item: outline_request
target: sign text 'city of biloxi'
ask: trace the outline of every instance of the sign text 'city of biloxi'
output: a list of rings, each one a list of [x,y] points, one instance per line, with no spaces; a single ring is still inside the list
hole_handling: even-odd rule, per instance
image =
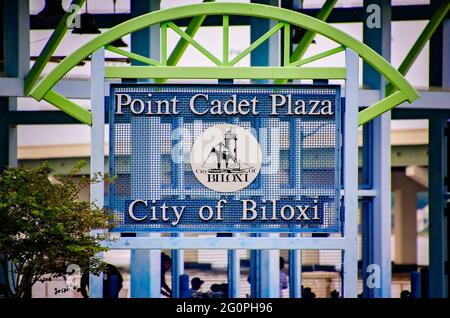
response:
[[[330,232],[339,230],[338,216],[340,196],[340,87],[335,85],[165,85],[143,84],[112,84],[110,96],[110,173],[117,178],[110,188],[109,199],[110,207],[116,216],[116,231],[205,232]]]

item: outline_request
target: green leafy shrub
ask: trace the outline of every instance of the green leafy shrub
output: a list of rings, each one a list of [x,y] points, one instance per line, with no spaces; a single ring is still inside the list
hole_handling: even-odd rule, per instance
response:
[[[112,225],[112,217],[105,209],[97,207],[89,202],[77,200],[80,191],[92,183],[101,180],[103,176],[96,176],[93,180],[83,176],[79,182],[73,182],[73,177],[81,168],[84,162],[80,162],[69,174],[53,176],[50,166],[45,162],[40,167],[32,169],[18,168],[8,168],[0,176],[0,241],[1,265],[5,273],[11,273],[7,277],[6,289],[9,297],[27,297],[32,286],[37,282],[67,275],[66,269],[69,264],[77,264],[82,271],[101,272],[103,264],[96,254],[106,250],[100,242],[108,238],[105,231],[100,231],[95,235],[91,235],[90,231],[98,229],[105,229]]]

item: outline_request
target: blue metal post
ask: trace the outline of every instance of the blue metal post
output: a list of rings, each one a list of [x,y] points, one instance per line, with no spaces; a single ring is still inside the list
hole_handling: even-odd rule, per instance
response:
[[[420,273],[418,272],[412,272],[410,273],[411,283],[411,298],[421,298],[421,286],[420,284],[421,280]]]
[[[228,281],[229,295],[227,295],[231,298],[237,298],[239,297],[239,293],[240,269],[240,260],[238,252],[238,250],[228,250]],[[233,232],[233,236],[237,236],[238,234]]]
[[[258,298],[260,297],[259,293],[260,289],[260,274],[259,270],[258,270],[260,266],[259,263],[260,258],[259,257],[260,251],[256,250],[250,250],[250,269],[249,273],[250,293],[250,297],[253,298]],[[251,237],[256,237],[260,234],[254,233],[256,234],[251,234]]]
[[[446,137],[444,131],[449,118],[441,118],[437,115],[431,115],[429,122],[429,235],[429,298],[443,298],[448,297],[448,273],[446,273],[447,252],[447,248],[446,244],[447,240],[446,217],[444,212],[445,206],[445,196],[447,192],[445,178],[448,180],[446,170],[447,166],[446,161]],[[440,86],[444,87],[448,85],[449,63],[448,59],[449,57],[448,48],[449,42],[448,21],[444,21],[436,30],[430,40],[429,71],[429,86],[436,87]],[[440,5],[441,1],[437,0],[430,0],[430,6],[436,8]]]
[[[369,295],[386,298],[391,297],[391,256],[390,241],[391,229],[390,168],[390,112],[375,119],[373,133],[373,187],[378,192],[373,202],[373,214],[370,210],[363,212],[363,217],[370,217],[371,228],[368,233],[363,233],[370,237],[362,242],[368,242],[369,246],[362,246],[372,253],[372,262],[379,266],[381,276],[379,280],[380,286],[375,286]],[[364,42],[389,61],[390,57],[391,33],[391,1],[377,0],[364,0],[364,7],[366,14],[363,26],[363,32]],[[378,72],[368,65],[364,63],[363,76],[363,85],[380,90],[380,99],[384,97],[385,81]],[[375,23],[377,18],[380,23]],[[366,267],[361,270],[366,271]]]
[[[156,298],[160,297],[161,277],[160,250],[132,250],[131,255],[130,267],[131,277],[131,297],[151,297]],[[155,26],[132,33],[131,38],[131,50],[136,53],[155,59],[159,59],[160,51],[160,43],[159,26]],[[143,1],[133,0],[130,2],[132,14],[136,16],[153,11],[159,10],[160,1],[156,0],[147,0]],[[138,233],[137,236],[144,236],[159,237],[157,233],[150,234],[142,233]],[[138,62],[133,61],[132,65],[138,65]],[[153,184],[160,185],[156,179]],[[159,171],[159,167],[152,167],[157,171]],[[155,125],[152,129],[159,130]]]
[[[172,258],[172,297],[175,298],[180,298],[181,296],[180,276],[184,273],[184,251],[182,250],[172,250],[172,254],[171,252]],[[173,238],[174,237],[182,237],[184,233],[172,233]]]
[[[302,257],[301,250],[289,250],[289,286],[290,298],[301,298],[302,273],[301,265]],[[291,234],[291,236],[296,237],[300,236],[300,234]]]
[[[179,288],[180,286],[179,294],[179,298],[189,298],[191,297],[190,293],[189,282],[189,275],[187,274],[183,274],[179,276]]]
[[[373,207],[373,201],[371,197],[362,201],[361,212],[361,231],[362,247],[361,270],[361,274],[363,290],[363,298],[373,298],[373,289],[368,287],[366,282],[369,277],[369,274],[366,270],[370,264],[373,264],[373,255],[372,244],[373,236],[372,229]],[[363,126],[362,162],[362,183],[361,188],[365,189],[369,189],[373,188],[373,177],[374,173],[373,168],[373,120]]]
[[[446,138],[444,134],[444,130],[448,119],[437,115],[431,115],[429,122],[429,217],[429,298],[443,298],[447,297],[447,285],[446,287],[447,276],[445,271],[446,253],[445,249],[447,240],[445,225],[446,220],[444,212],[445,206],[445,196],[446,192],[445,188],[444,179],[446,175]]]
[[[131,48],[133,52],[148,57],[159,60],[160,52],[160,29],[159,24],[151,27],[140,30],[131,34]],[[160,0],[130,0],[131,12],[132,16],[138,16],[147,13],[159,10],[160,8]],[[132,65],[146,65],[146,64],[136,61],[132,61]]]
[[[303,147],[303,136],[302,119],[296,118],[291,123],[291,132],[290,145],[293,157],[295,158],[294,167],[298,168],[290,173],[295,175],[294,180],[295,188],[300,189],[302,188],[302,178],[301,171],[303,171],[303,155],[302,151]],[[289,290],[291,298],[301,298],[302,273],[302,269],[301,265],[302,261],[302,251],[298,249],[289,251]],[[289,236],[295,237],[299,237],[302,235],[293,233]],[[300,139],[298,143],[294,140],[297,138]],[[301,199],[299,196],[297,199]]]
[[[5,13],[3,24],[7,32],[4,32],[4,60],[5,58],[4,70],[9,77],[25,78],[30,66],[29,63],[30,54],[29,43],[29,32],[30,28],[29,21],[29,1],[5,1],[3,4]]]
[[[367,284],[367,280],[370,274],[367,270],[368,266],[373,263],[373,255],[372,244],[371,244],[373,236],[372,232],[373,204],[373,200],[363,200],[361,208],[361,227],[362,249],[361,272],[361,276],[363,284],[363,298],[373,298],[373,288],[370,288]]]
[[[443,23],[441,23],[436,29],[431,37],[429,41],[429,87],[439,87],[443,86],[443,54],[444,50],[443,46],[444,42],[443,33]],[[432,7],[433,11],[436,11],[442,3],[442,0],[430,0],[430,7]]]
[[[448,88],[450,87],[450,19],[447,19],[443,21],[443,62],[442,66],[443,78],[443,85],[441,86]]]
[[[260,280],[260,284],[257,284],[259,290],[257,294],[260,297],[279,297],[279,250],[264,250],[256,253],[258,254],[257,269],[259,275],[255,278]],[[279,50],[280,38],[278,34],[276,34],[263,43],[257,48],[251,52],[251,66],[269,66],[280,65],[280,55]],[[252,18],[250,23],[251,33],[251,44],[262,35],[275,25],[276,21],[265,19]],[[259,0],[250,2],[259,3],[275,6],[280,6],[280,0]],[[268,234],[271,236],[275,237],[279,234]],[[267,236],[267,234],[262,234],[262,236]]]
[[[2,47],[5,48],[4,53],[4,70],[9,77],[17,77],[23,79],[29,70],[29,59],[30,55],[29,46],[29,1],[3,1],[1,4],[3,7],[2,11],[4,15],[1,22],[4,26],[0,32],[3,32],[3,40]],[[6,166],[12,167],[17,166],[17,130],[16,126],[8,126],[8,110],[17,110],[17,97],[2,97],[0,100],[0,174]],[[0,268],[0,283],[5,281],[1,266]]]
[[[443,23],[443,70],[442,68],[443,76],[443,85],[441,85],[447,89],[450,88],[450,19],[446,19]],[[449,249],[448,244],[448,235],[449,217],[447,212],[444,217],[445,227],[444,225],[445,237],[444,242],[447,242],[444,254],[445,254],[445,264],[447,264],[447,269],[445,272],[446,279],[445,277],[444,295],[448,298],[448,287],[449,282],[448,275],[448,253]],[[446,190],[447,198],[450,198],[449,193],[449,184],[446,184]],[[446,175],[448,179],[448,170],[450,166],[448,162],[449,158],[446,158],[447,164],[447,168]],[[449,147],[448,139],[448,134],[446,144],[447,148],[446,153],[448,156],[449,152],[448,145]],[[447,123],[447,129],[449,126],[448,121]]]
[[[15,77],[20,79],[24,79],[30,67],[30,36],[29,1],[5,1],[2,5],[5,14],[2,21],[4,28],[3,30],[8,30],[3,33],[4,40],[3,47],[5,48],[4,53],[4,70],[8,77]],[[17,166],[17,126],[9,126],[8,129],[8,141],[8,150],[5,154],[7,157],[9,166]],[[8,110],[17,110],[17,96],[10,96],[8,99]]]
[[[174,170],[175,187],[180,191],[179,199],[184,199],[185,197],[184,191],[185,189],[185,165],[184,158],[187,151],[184,146],[185,145],[184,136],[180,134],[172,138],[172,145],[173,147],[181,145],[181,149],[177,158],[178,162],[172,162],[172,166]],[[172,250],[172,297],[177,298],[181,297],[180,282],[180,278],[184,271],[184,250]],[[183,118],[179,118],[174,120],[174,124],[173,131],[182,127],[184,123]],[[177,232],[179,233],[172,233],[172,237],[182,237],[183,233]]]

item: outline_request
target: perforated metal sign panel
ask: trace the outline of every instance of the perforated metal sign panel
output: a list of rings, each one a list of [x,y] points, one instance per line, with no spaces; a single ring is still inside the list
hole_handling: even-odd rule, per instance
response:
[[[110,174],[117,177],[110,187],[109,205],[116,217],[115,231],[129,232],[142,231],[171,232],[331,232],[339,230],[340,174],[340,87],[333,85],[166,85],[144,84],[112,84],[110,96]],[[213,141],[202,148],[193,148],[197,140],[205,141],[210,127],[226,129],[222,133],[218,129]],[[251,133],[261,157],[244,142],[250,139],[242,137],[241,131]],[[198,153],[191,153],[191,149],[207,154],[197,166],[190,163]],[[259,158],[256,164],[245,160],[244,150]]]

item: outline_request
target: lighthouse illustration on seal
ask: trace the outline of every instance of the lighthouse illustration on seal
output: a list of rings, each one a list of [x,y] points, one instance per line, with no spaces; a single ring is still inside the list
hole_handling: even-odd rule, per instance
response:
[[[245,163],[240,162],[237,155],[238,139],[237,135],[232,128],[229,128],[224,135],[224,140],[220,142],[212,148],[208,156],[204,162],[201,168],[206,168],[209,173],[244,173],[253,168],[253,167]],[[210,160],[211,156],[214,159]]]

